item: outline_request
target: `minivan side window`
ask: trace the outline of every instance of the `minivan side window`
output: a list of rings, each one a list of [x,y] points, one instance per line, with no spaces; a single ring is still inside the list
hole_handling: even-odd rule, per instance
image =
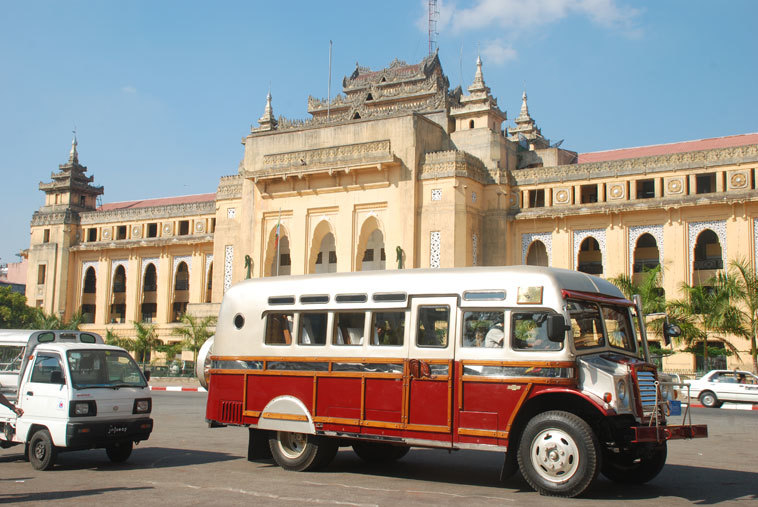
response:
[[[60,358],[57,354],[47,353],[38,353],[34,363],[30,381],[38,383],[52,383],[52,374],[57,371],[62,375],[62,371]]]

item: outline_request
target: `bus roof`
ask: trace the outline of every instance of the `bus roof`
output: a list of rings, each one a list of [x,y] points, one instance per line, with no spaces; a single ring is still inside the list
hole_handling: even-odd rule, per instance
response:
[[[604,279],[581,272],[555,268],[519,265],[509,266],[425,269],[390,270],[270,277],[243,281],[230,288],[226,295],[233,295],[239,291],[253,297],[295,296],[323,294],[332,297],[339,294],[365,294],[369,295],[379,293],[405,292],[409,295],[440,294],[461,294],[466,291],[504,290],[508,287],[521,286],[552,286],[557,288],[621,298],[625,297],[617,287]]]

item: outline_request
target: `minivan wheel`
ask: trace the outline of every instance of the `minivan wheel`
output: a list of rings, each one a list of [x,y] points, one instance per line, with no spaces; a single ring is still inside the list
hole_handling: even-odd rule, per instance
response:
[[[133,446],[133,441],[125,441],[123,442],[119,442],[107,447],[106,448],[106,453],[108,457],[112,463],[121,463],[127,460],[130,456],[132,452]]]
[[[54,466],[57,454],[57,450],[53,444],[51,437],[47,429],[40,429],[33,434],[29,444],[29,460],[34,469],[39,470],[49,470]]]

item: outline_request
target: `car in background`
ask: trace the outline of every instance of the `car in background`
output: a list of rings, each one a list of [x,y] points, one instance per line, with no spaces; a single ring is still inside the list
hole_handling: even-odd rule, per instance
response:
[[[704,406],[712,408],[719,408],[723,402],[745,402],[758,403],[758,377],[750,372],[734,370],[711,370],[698,380],[685,380],[684,382],[690,385],[690,397],[699,399]]]

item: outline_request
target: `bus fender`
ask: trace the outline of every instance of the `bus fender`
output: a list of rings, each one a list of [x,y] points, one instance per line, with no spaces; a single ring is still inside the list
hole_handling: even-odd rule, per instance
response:
[[[281,396],[271,400],[266,406],[262,412],[257,425],[258,429],[266,430],[283,431],[298,433],[315,434],[315,426],[309,411],[302,401],[295,397],[291,396]]]
[[[533,391],[529,399],[539,398],[541,395],[558,393],[563,394],[568,394],[576,396],[585,400],[600,412],[604,416],[612,416],[616,415],[616,411],[612,408],[599,397],[591,393],[569,388],[559,387],[549,387],[542,389]]]

